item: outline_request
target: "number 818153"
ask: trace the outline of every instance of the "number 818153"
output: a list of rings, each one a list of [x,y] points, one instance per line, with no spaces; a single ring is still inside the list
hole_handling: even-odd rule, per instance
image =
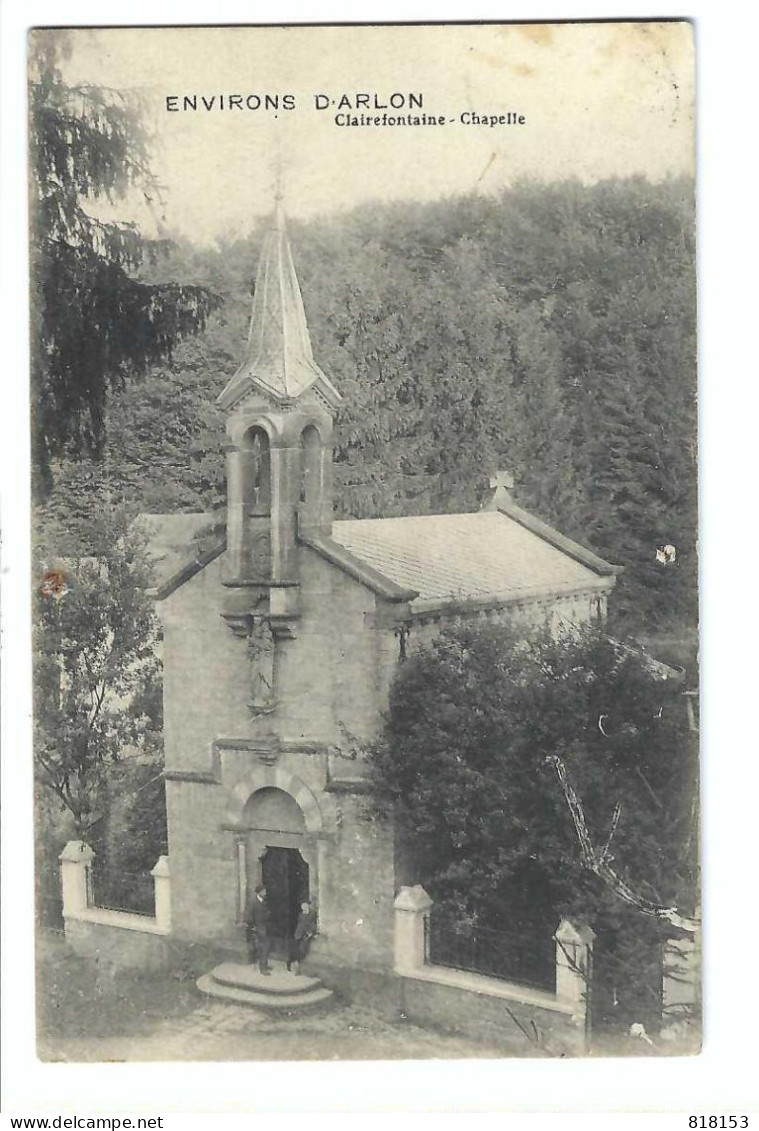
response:
[[[708,1116],[702,1115],[691,1115],[688,1120],[688,1124],[690,1128],[706,1129],[728,1129],[748,1128],[748,1117],[745,1115],[735,1116],[737,1115],[712,1115]]]

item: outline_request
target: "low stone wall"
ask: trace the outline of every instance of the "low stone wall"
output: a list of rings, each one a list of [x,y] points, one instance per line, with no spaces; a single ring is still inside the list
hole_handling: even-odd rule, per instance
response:
[[[432,964],[428,960],[426,943],[432,900],[420,885],[401,887],[395,901],[395,974],[401,983],[401,1010],[411,1021],[428,1024],[502,1047],[513,1055],[580,1055],[588,1050],[587,988],[590,976],[594,933],[586,926],[576,926],[564,918],[555,931],[556,993],[550,993],[485,975]]]
[[[356,967],[338,966],[309,957],[304,972],[317,975],[342,999],[371,1009],[390,1021],[404,1020],[481,1042],[513,1056],[582,1055],[585,1051],[584,1019],[574,1014],[571,1006],[558,1003],[553,995],[487,977],[429,965],[407,974],[363,970]]]
[[[91,865],[94,854],[89,846],[79,841],[69,841],[60,855],[63,913],[66,940],[75,952],[112,968],[155,970],[167,968],[171,965],[171,898],[169,862],[167,856],[161,856],[153,869],[155,916],[148,916],[91,906]]]
[[[575,1017],[571,1007],[557,1002],[553,995],[480,975],[428,965],[419,970],[401,976],[401,1010],[409,1020],[503,1048],[505,1053],[518,1056],[563,1055],[582,1055],[586,1050],[583,1018]]]
[[[137,968],[145,970],[156,970],[168,968],[170,964],[171,952],[169,932],[157,925],[155,920],[148,917],[96,908],[70,912],[65,917],[65,928],[66,940],[76,953],[86,957],[95,958],[100,962],[114,968]]]

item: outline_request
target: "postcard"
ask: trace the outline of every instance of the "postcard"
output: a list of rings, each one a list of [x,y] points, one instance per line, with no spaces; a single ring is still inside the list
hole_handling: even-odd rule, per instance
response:
[[[38,932],[38,1054],[44,1062],[394,1060],[691,1055],[701,1044],[694,63],[692,24],[654,20],[598,23],[42,28],[29,33],[36,896]]]

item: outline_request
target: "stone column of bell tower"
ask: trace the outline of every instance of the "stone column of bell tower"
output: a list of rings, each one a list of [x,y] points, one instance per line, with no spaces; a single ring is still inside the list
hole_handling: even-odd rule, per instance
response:
[[[238,370],[218,400],[227,413],[227,555],[225,617],[233,630],[247,636],[255,620],[266,617],[274,635],[293,635],[299,613],[297,553],[298,533],[329,533],[332,517],[331,465],[332,455],[332,416],[341,397],[314,360],[304,309],[279,201],[264,239],[257,275],[247,352]]]

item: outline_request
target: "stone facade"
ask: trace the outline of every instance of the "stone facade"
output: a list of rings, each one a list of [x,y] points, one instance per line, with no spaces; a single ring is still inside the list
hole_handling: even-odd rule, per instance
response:
[[[164,630],[166,776],[174,932],[185,938],[227,944],[241,938],[240,919],[249,886],[261,880],[255,849],[294,847],[309,865],[310,895],[317,900],[320,914],[320,948],[328,945],[331,956],[351,959],[359,942],[369,966],[389,967],[392,963],[393,844],[391,830],[361,816],[368,804],[355,789],[357,748],[375,733],[399,643],[390,629],[366,630],[366,618],[376,613],[376,596],[304,547],[299,548],[300,606],[297,635],[276,641],[277,705],[273,716],[250,717],[250,669],[246,639],[230,631],[223,617],[223,554],[159,604]],[[280,790],[294,799],[304,816],[304,831],[257,832],[249,823],[248,800],[266,789]]]

